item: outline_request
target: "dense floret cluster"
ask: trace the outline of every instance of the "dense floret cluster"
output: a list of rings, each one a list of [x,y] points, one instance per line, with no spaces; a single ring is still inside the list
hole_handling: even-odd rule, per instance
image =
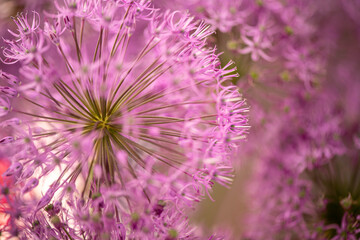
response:
[[[237,75],[231,64],[222,69],[215,49],[207,46],[206,39],[211,33],[208,25],[180,12],[158,12],[149,1],[106,1],[88,0],[68,1],[54,1],[56,10],[45,18],[36,12],[19,14],[13,19],[17,27],[17,31],[11,31],[13,39],[5,39],[4,57],[3,62],[7,64],[20,63],[19,75],[1,72],[1,127],[11,129],[12,134],[1,138],[0,145],[12,165],[2,174],[13,181],[2,186],[2,192],[8,201],[8,224],[4,230],[23,239],[189,239],[197,235],[188,224],[186,212],[210,192],[214,182],[229,186],[233,174],[230,156],[244,137],[248,128],[246,103],[236,87],[229,84],[228,80]],[[41,198],[31,197],[32,190],[38,187],[44,179],[50,182],[48,189],[41,187]]]

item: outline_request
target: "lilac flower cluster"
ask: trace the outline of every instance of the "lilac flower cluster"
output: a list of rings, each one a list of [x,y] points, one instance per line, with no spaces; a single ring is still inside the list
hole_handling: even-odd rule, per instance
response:
[[[359,86],[358,68],[354,64],[359,61],[360,52],[357,45],[359,24],[348,18],[348,12],[344,4],[340,1],[329,1],[329,5],[318,3],[313,10],[317,11],[317,15],[313,17],[311,22],[317,31],[313,38],[322,36],[324,40],[323,61],[327,65],[317,84],[309,88],[302,88],[297,85],[288,85],[286,89],[291,95],[285,97],[278,110],[281,114],[266,113],[265,128],[272,129],[269,144],[266,151],[262,155],[253,178],[253,182],[249,187],[250,194],[253,199],[254,212],[250,216],[252,228],[248,230],[246,235],[251,239],[262,239],[270,235],[274,239],[358,239],[360,226],[358,206],[359,194],[359,151],[357,140],[360,132],[359,119],[359,93],[355,91]],[[260,222],[266,222],[260,230],[255,226]],[[284,84],[277,83],[284,89]]]
[[[206,24],[184,13],[167,11],[159,12],[148,0],[62,0],[54,2],[54,11],[42,14],[36,12],[20,13],[13,19],[18,29],[11,32],[13,39],[5,39],[6,46],[3,50],[4,64],[18,64],[20,70],[14,75],[1,70],[0,105],[1,128],[13,133],[0,139],[0,147],[5,156],[11,160],[11,165],[2,175],[11,181],[1,186],[1,193],[8,205],[4,210],[9,220],[1,230],[5,236],[27,239],[194,239],[200,233],[188,223],[188,210],[203,198],[210,195],[212,187],[215,182],[225,186],[231,185],[233,175],[231,155],[245,136],[248,128],[246,103],[236,86],[231,85],[230,80],[237,75],[231,62],[222,68],[215,48],[209,48],[205,39],[213,33]],[[48,189],[41,188],[41,182],[55,178]],[[40,198],[36,198],[35,189],[42,191]]]
[[[317,28],[311,22],[318,9],[315,2],[311,1],[307,1],[289,0],[285,1],[271,0],[249,0],[229,1],[213,0],[209,1],[205,0],[196,0],[194,1],[178,1],[176,8],[188,9],[194,14],[208,23],[217,31],[216,41],[220,50],[231,56],[237,62],[238,68],[246,73],[251,72],[258,74],[266,69],[272,75],[281,75],[285,80],[290,79],[295,79],[304,83],[308,88],[318,81],[319,76],[323,73],[325,62],[324,56],[327,52],[324,48],[324,40],[316,35]],[[158,0],[159,4],[169,7],[173,5],[165,1]],[[271,82],[273,79],[267,76],[258,76],[264,81]],[[257,69],[257,65],[261,66],[261,69]]]

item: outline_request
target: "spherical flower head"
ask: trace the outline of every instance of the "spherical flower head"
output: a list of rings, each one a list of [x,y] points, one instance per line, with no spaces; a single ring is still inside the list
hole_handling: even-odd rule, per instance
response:
[[[15,129],[15,134],[1,139],[0,144],[6,147],[19,149],[11,157],[13,163],[4,176],[16,179],[16,192],[21,195],[27,195],[38,186],[41,179],[48,178],[54,170],[61,172],[31,210],[22,213],[21,221],[25,224],[13,228],[19,230],[22,237],[43,239],[81,236],[85,239],[123,239],[128,233],[130,237],[149,239],[160,236],[164,239],[174,239],[194,236],[193,230],[188,227],[185,210],[206,196],[215,180],[226,186],[231,182],[231,163],[229,155],[236,147],[236,142],[244,137],[247,128],[246,105],[236,87],[231,87],[228,80],[235,76],[233,67],[229,64],[222,69],[216,51],[207,47],[206,37],[212,33],[205,24],[194,21],[190,15],[177,12],[160,14],[152,8],[149,1],[56,1],[57,13],[49,15],[55,18],[53,27],[48,20],[42,30],[36,23],[31,38],[18,37],[16,41],[6,40],[10,47],[3,51],[7,62],[21,62],[20,72],[25,78],[22,86],[13,88],[30,107],[13,106],[12,112],[24,120],[19,124],[2,124]],[[14,92],[2,88],[0,115],[5,116],[11,109],[9,98]],[[56,212],[49,210],[56,199],[63,199]],[[48,230],[35,223],[48,222]],[[25,226],[32,226],[37,231],[31,231]],[[33,51],[27,51],[29,43]]]

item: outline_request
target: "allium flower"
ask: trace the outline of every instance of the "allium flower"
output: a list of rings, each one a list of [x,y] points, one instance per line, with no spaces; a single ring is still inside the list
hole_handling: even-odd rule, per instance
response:
[[[264,40],[262,40],[260,36],[256,35],[253,40],[251,40],[245,36],[242,37],[243,42],[246,44],[246,47],[237,51],[242,54],[251,54],[251,59],[254,61],[258,61],[260,57],[268,61],[272,61],[272,58],[265,53],[264,50],[270,47],[271,47],[271,45],[270,41]]]
[[[12,17],[17,27],[18,31],[18,33],[15,33],[10,30],[9,31],[13,36],[19,39],[25,39],[32,36],[30,35],[35,32],[38,28],[40,24],[40,17],[38,13],[34,11],[31,23],[28,22],[27,13],[25,13],[25,15],[21,13],[16,16],[17,17]]]
[[[230,64],[222,69],[215,50],[208,48],[205,39],[211,33],[207,25],[195,21],[189,15],[178,12],[158,13],[146,0],[130,1],[67,1],[56,1],[57,14],[49,14],[56,20],[46,22],[43,30],[39,25],[37,18],[31,26],[31,34],[26,34],[20,28],[15,40],[5,40],[10,46],[4,50],[5,63],[21,63],[20,73],[24,76],[22,86],[18,86],[16,81],[2,92],[0,114],[4,117],[11,109],[11,102],[22,101],[22,105],[13,105],[12,110],[22,121],[2,125],[14,129],[14,135],[5,137],[0,140],[1,147],[6,150],[12,163],[5,176],[14,179],[15,185],[10,191],[17,196],[20,214],[6,228],[10,235],[26,239],[188,239],[196,235],[196,230],[188,225],[186,211],[209,193],[215,181],[227,186],[231,181],[231,154],[248,129],[246,116],[248,109],[237,88],[226,81],[236,75]],[[40,180],[55,177],[48,190],[43,190],[41,199],[34,204],[27,203],[29,193],[38,186]],[[30,26],[25,16],[21,15],[21,26]],[[10,89],[20,92],[20,100],[8,98],[17,96]],[[61,172],[53,177],[52,172]]]

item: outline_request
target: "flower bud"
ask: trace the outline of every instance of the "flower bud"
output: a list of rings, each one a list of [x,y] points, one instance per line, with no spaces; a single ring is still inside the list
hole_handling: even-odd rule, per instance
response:
[[[0,117],[7,115],[7,114],[10,110],[10,103],[8,99],[6,98],[0,98]],[[1,140],[0,142],[1,144]]]
[[[22,194],[24,194],[30,191],[36,187],[37,185],[38,187],[39,182],[37,178],[33,178],[29,180],[22,190]]]
[[[18,94],[17,90],[14,89],[10,87],[4,86],[0,86],[0,92],[4,94],[9,97],[16,97],[20,94]]]
[[[156,216],[160,216],[161,214],[164,210],[164,208],[166,205],[165,201],[161,200],[159,200],[157,204],[155,204],[153,208],[153,212],[154,212]]]
[[[22,164],[18,162],[16,162],[12,164],[3,174],[3,176],[7,177],[21,173],[21,172],[23,168]]]
[[[72,29],[73,31],[73,24],[71,22],[70,18],[67,16],[65,16],[64,19],[64,23],[67,29],[71,31]]]
[[[8,84],[12,85],[16,85],[20,84],[20,81],[16,76],[3,72],[0,69],[0,78],[2,78],[6,80]]]
[[[0,144],[4,144],[11,143],[15,141],[13,137],[9,136],[8,136],[6,137],[5,137],[0,140]]]
[[[353,202],[354,202],[350,193],[349,194],[346,198],[344,198],[340,201],[340,205],[342,206],[344,210],[349,210],[353,204]]]

